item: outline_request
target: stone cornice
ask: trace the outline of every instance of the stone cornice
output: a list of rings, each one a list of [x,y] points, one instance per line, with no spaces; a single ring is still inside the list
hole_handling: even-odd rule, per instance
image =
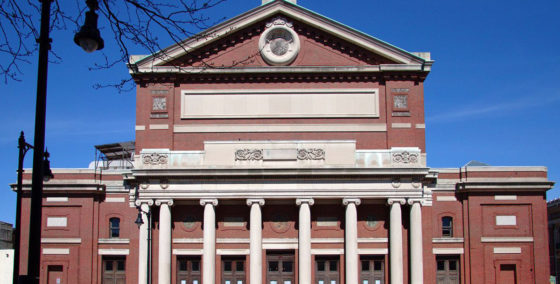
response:
[[[456,188],[457,192],[483,192],[487,193],[490,192],[508,192],[513,191],[517,192],[526,191],[540,191],[545,192],[553,187],[554,183],[549,181],[545,182],[525,182],[521,181],[511,182],[463,182],[457,183]]]

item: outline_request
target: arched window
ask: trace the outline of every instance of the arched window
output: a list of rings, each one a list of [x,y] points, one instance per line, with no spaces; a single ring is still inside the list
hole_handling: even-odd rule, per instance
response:
[[[119,238],[120,234],[120,219],[115,217],[116,218],[110,218],[109,221],[109,230],[110,238]]]
[[[441,228],[442,226],[442,236],[445,237],[452,237],[453,235],[453,218],[449,216],[444,216],[446,217],[442,217]]]

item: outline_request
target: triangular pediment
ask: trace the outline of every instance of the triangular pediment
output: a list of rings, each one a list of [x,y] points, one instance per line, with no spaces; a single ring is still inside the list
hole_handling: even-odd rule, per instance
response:
[[[147,56],[135,61],[139,57],[132,57],[135,66],[131,70],[155,71],[155,69],[186,68],[209,68],[264,67],[273,65],[261,55],[262,50],[259,44],[259,39],[271,22],[280,19],[290,24],[290,28],[297,33],[299,43],[297,57],[286,66],[293,67],[318,66],[350,66],[401,65],[423,65],[430,61],[420,57],[353,29],[294,4],[283,1],[273,1],[220,24],[196,36],[167,48],[157,55]]]

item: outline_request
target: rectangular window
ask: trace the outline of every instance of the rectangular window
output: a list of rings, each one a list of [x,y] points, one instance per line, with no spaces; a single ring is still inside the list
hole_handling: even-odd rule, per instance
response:
[[[459,256],[436,256],[436,284],[460,284],[459,260]]]
[[[338,284],[340,280],[339,269],[338,270],[339,264],[339,256],[316,256],[316,268],[315,275],[316,283],[334,284]]]
[[[286,252],[280,251],[276,251],[267,253],[267,264],[266,262],[267,267],[266,284],[290,284],[295,283],[294,268],[294,252],[292,251]]]
[[[177,284],[201,284],[201,278],[200,263],[201,259],[200,256],[177,256],[177,267],[178,265],[177,274]]]
[[[360,271],[361,284],[385,284],[385,276],[384,267],[385,269],[384,260],[384,256],[361,256],[360,261],[361,266]]]
[[[126,256],[112,256],[110,257],[103,257],[103,267],[102,278],[103,284],[126,284],[126,270],[125,272]]]
[[[223,256],[222,259],[222,283],[227,284],[244,284],[246,279],[245,270],[245,256]]]

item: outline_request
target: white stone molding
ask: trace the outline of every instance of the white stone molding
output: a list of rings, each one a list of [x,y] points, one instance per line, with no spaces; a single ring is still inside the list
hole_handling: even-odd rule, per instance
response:
[[[250,254],[250,250],[248,249],[217,249],[216,252],[217,255],[248,255]],[[261,272],[262,271],[258,271],[260,275]],[[252,265],[251,268],[252,270]],[[253,283],[252,281],[251,283]]]
[[[81,242],[81,238],[41,238],[41,243],[60,244],[80,244]]]
[[[494,247],[493,250],[494,254],[520,254],[522,250],[521,251],[521,247]]]
[[[129,255],[129,249],[98,249],[98,255]]]
[[[217,206],[218,204],[218,199],[214,199],[208,198],[210,199],[200,199],[200,204],[201,206],[205,206],[206,204],[210,204],[214,206]]]
[[[424,200],[420,198],[408,198],[407,201],[408,205],[412,205],[416,203],[420,204],[420,205],[422,204]]]
[[[46,202],[68,202],[68,197],[47,197],[46,200]]]
[[[464,254],[464,248],[433,248],[432,252],[433,252],[434,255],[451,255],[460,254]]]
[[[265,200],[263,199],[248,199],[247,198],[246,203],[249,207],[253,205],[252,204],[256,203],[260,206],[264,206],[265,204]]]
[[[385,255],[389,253],[389,249],[385,248],[361,248],[363,249],[358,249],[358,253],[361,255]]]
[[[263,243],[263,249],[268,250],[289,250],[293,249],[295,250],[299,248],[299,247],[298,243]]]
[[[99,244],[128,244],[130,243],[130,239],[118,238],[102,238],[98,239],[98,241]]]
[[[145,125],[136,125],[135,128],[136,131],[144,131],[146,129]]]
[[[299,206],[305,203],[309,205],[309,206],[313,206],[314,204],[314,199],[312,198],[297,198],[296,201],[296,205]]]
[[[450,238],[445,237],[441,238],[432,238],[432,243],[464,243],[464,238]]]
[[[203,243],[203,239],[201,238],[175,238],[171,241],[174,243],[179,244],[195,244],[193,243],[201,244]]]
[[[314,255],[340,255],[344,254],[344,249],[311,249],[311,254]]]
[[[203,254],[203,250],[201,249],[173,249],[173,255],[201,255]]]
[[[358,238],[358,243],[388,243],[389,238]]]
[[[105,202],[110,203],[123,203],[125,202],[125,198],[123,197],[106,197],[105,200]]]
[[[444,202],[457,201],[457,198],[454,196],[442,196],[438,195],[436,198],[436,200],[440,202]]]
[[[497,242],[495,243],[502,242],[533,242],[535,238],[531,237],[481,237],[481,241],[482,243],[486,243]]]
[[[517,195],[495,195],[494,198],[496,200],[506,201],[507,200],[517,200]]]
[[[344,238],[312,238],[311,241],[312,244],[317,243],[344,243]]]
[[[43,248],[42,250],[42,254],[45,255],[69,255],[70,253],[70,249],[68,248]]]

